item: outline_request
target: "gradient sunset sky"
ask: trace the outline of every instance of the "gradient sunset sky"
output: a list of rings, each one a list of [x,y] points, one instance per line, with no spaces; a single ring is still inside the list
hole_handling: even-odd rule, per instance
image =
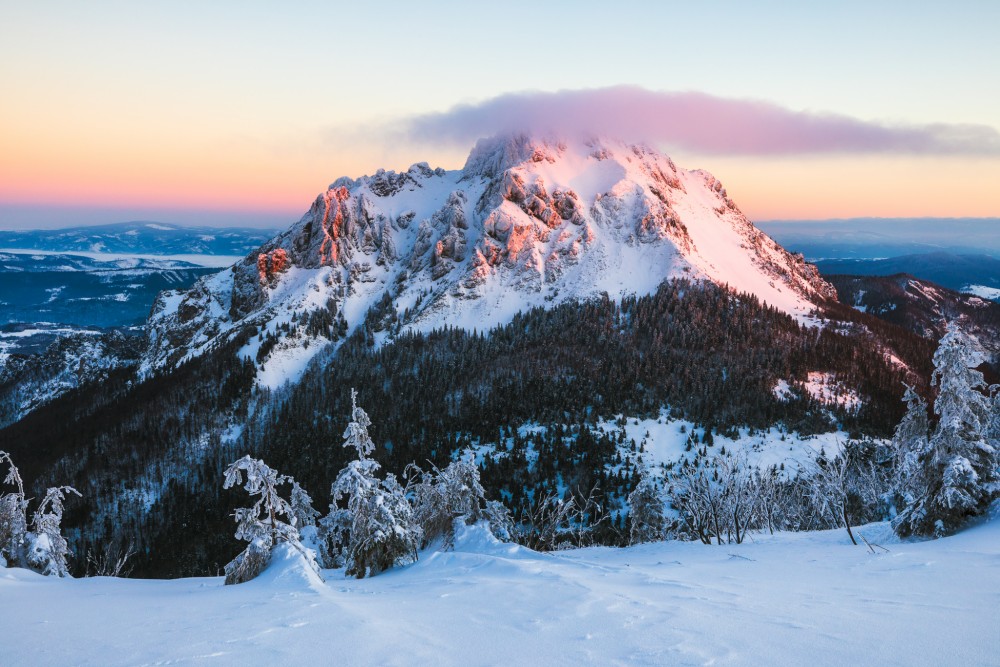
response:
[[[475,139],[512,121],[553,125],[567,117],[573,126],[634,135],[665,148],[680,165],[714,172],[750,219],[816,219],[858,216],[1000,216],[1000,3],[994,2],[499,2],[64,2],[4,2],[0,30],[0,229],[156,219],[167,222],[288,226],[332,180],[423,161],[447,168],[459,168]]]

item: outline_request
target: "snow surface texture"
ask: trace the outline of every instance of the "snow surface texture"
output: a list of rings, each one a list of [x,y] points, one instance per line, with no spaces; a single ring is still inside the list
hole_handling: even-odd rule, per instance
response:
[[[462,170],[446,171],[419,164],[402,173],[380,171],[356,180],[341,178],[317,198],[309,212],[296,224],[227,271],[203,280],[188,292],[165,293],[154,306],[150,322],[150,346],[143,364],[144,373],[181,362],[251,326],[271,334],[298,314],[334,304],[352,331],[385,294],[401,327],[375,335],[379,344],[400,330],[426,331],[446,325],[480,331],[509,321],[518,311],[607,293],[611,298],[652,293],[664,279],[679,277],[706,279],[744,291],[805,321],[821,300],[835,297],[835,292],[801,256],[790,254],[756,228],[740,213],[720,183],[706,172],[679,170],[667,156],[647,147],[608,140],[570,141],[503,135],[477,144]],[[330,341],[325,338],[293,353],[280,344],[262,360],[258,381],[265,386],[296,379],[310,359]],[[259,346],[251,343],[241,353],[255,357]]]
[[[874,555],[863,546],[851,546],[844,531],[753,536],[754,542],[721,547],[668,541],[623,549],[594,548],[542,554],[514,545],[498,543],[480,526],[459,533],[453,552],[425,552],[418,563],[367,580],[343,579],[343,571],[325,571],[325,585],[294,555],[284,553],[255,581],[225,588],[221,577],[157,581],[107,579],[55,580],[23,570],[0,570],[0,599],[8,613],[0,627],[2,663],[16,665],[142,665],[146,664],[531,665],[997,665],[1000,649],[995,612],[1000,601],[1000,520],[996,519],[955,536],[931,542],[897,543],[887,524],[871,524],[856,531],[891,550]]]

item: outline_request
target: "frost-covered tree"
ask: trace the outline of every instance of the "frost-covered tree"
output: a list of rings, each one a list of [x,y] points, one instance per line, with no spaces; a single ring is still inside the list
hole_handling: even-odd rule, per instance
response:
[[[25,495],[23,483],[18,470],[7,452],[0,451],[0,462],[5,462],[10,467],[3,483],[15,486],[17,490],[0,496],[0,564],[33,569],[41,574],[62,577],[69,576],[68,558],[71,554],[67,542],[61,532],[61,524],[64,511],[64,501],[67,494],[82,495],[71,486],[50,487],[32,516],[31,531],[28,530],[27,519],[28,500]]]
[[[50,487],[33,515],[32,530],[28,535],[27,561],[30,567],[43,574],[61,577],[69,576],[68,557],[70,553],[67,542],[61,533],[61,524],[64,511],[63,502],[68,492],[81,497],[80,493],[71,486]]]
[[[293,515],[295,519],[295,526],[300,532],[307,527],[315,527],[320,514],[312,505],[312,499],[308,492],[297,482],[291,479],[292,487],[290,498],[290,503]]]
[[[665,500],[661,490],[655,479],[646,470],[642,475],[638,484],[628,498],[631,520],[629,540],[630,544],[636,544],[663,540],[667,537],[668,524],[665,512]]]
[[[424,545],[442,537],[446,547],[453,545],[455,520],[460,519],[470,525],[484,519],[489,522],[491,531],[500,539],[510,539],[510,518],[502,504],[487,502],[480,478],[480,472],[474,461],[460,459],[451,463],[442,470],[433,465],[431,472],[424,472],[414,464],[407,467],[408,484],[405,491],[413,507],[415,520],[422,530]]]
[[[10,467],[3,483],[17,487],[15,491],[0,495],[0,565],[7,565],[18,567],[26,567],[27,529],[27,513],[28,501],[25,496],[23,483],[18,470],[7,452],[0,450],[0,463],[5,463]]]
[[[332,501],[328,516],[321,521],[322,538],[326,544],[326,554],[329,565],[337,566],[342,563],[346,568],[346,573],[360,578],[374,575],[395,565],[415,561],[422,535],[403,489],[391,473],[383,480],[378,479],[379,463],[367,457],[374,451],[374,444],[368,432],[371,422],[365,411],[357,405],[356,392],[352,389],[352,418],[344,434],[344,447],[356,449],[358,457],[341,470],[331,488]],[[347,507],[340,507],[342,501]]]
[[[854,486],[850,458],[846,451],[831,460],[821,455],[815,461],[802,465],[801,473],[807,481],[806,490],[810,501],[818,514],[827,518],[834,525],[839,525],[845,528],[849,537],[853,544],[858,544],[851,527],[853,522],[849,510],[856,493]]]
[[[990,417],[987,429],[987,436],[996,447],[996,443],[1000,443],[1000,385],[992,385],[990,389],[991,391],[991,398]],[[1000,451],[995,454],[1000,458]]]
[[[934,356],[932,383],[938,387],[938,395],[933,407],[939,421],[923,449],[905,453],[913,460],[909,488],[911,500],[893,522],[893,527],[902,536],[914,535],[939,536],[954,532],[971,516],[982,514],[998,493],[998,443],[993,431],[995,422],[994,403],[983,391],[987,388],[983,376],[975,367],[979,361],[970,339],[955,323],[951,323]]]
[[[298,486],[291,477],[280,474],[260,460],[245,456],[226,468],[224,488],[243,485],[245,490],[257,499],[253,507],[236,509],[234,516],[237,524],[236,538],[248,541],[247,547],[225,567],[226,585],[246,582],[258,576],[270,562],[272,550],[280,542],[285,542],[297,549],[302,554],[309,566],[318,572],[312,553],[302,546],[296,524],[296,512],[292,504],[280,496],[278,489],[279,485],[290,484],[294,488]]]

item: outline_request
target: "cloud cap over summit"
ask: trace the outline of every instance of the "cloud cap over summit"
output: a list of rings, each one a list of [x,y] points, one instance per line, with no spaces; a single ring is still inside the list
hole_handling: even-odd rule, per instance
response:
[[[412,140],[423,142],[447,142],[466,145],[483,136],[510,131],[543,133],[609,136],[635,141],[661,142],[677,149],[717,155],[886,154],[1000,156],[1000,132],[991,126],[971,124],[900,124],[864,120],[841,114],[792,110],[770,102],[719,97],[699,92],[661,92],[628,85],[598,89],[508,93],[478,103],[455,106],[447,111],[417,115],[402,122],[401,131]]]

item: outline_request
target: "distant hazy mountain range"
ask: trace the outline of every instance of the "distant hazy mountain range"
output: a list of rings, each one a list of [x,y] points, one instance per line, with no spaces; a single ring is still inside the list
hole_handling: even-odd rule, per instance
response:
[[[787,249],[803,253],[809,261],[828,259],[875,259],[938,252],[957,254],[983,254],[1000,258],[1000,218],[858,218],[856,219],[813,221],[772,221],[756,222],[757,226]]]
[[[941,252],[913,255],[908,255],[877,260],[841,259],[828,259],[815,262],[817,266],[824,275],[844,274],[848,275],[887,276],[904,273],[954,290],[967,292],[996,300],[1000,297],[1000,259],[985,255],[957,255]]]
[[[135,255],[217,255],[242,257],[274,236],[277,230],[254,228],[192,227],[155,222],[135,221],[107,225],[24,231],[0,231],[0,250],[28,250],[64,253],[78,252]]]

